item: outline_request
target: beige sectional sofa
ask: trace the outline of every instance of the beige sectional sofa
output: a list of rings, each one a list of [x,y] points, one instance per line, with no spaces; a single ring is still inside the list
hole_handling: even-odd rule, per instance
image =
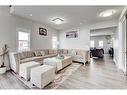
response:
[[[52,49],[41,49],[43,50],[39,49],[41,50],[35,50],[20,52],[14,53],[10,53],[10,59],[11,57],[10,61],[11,60],[10,64],[11,68],[14,72],[19,73],[20,64],[22,64],[28,62],[33,61],[41,63],[43,63],[43,59],[51,57],[57,56],[58,53],[64,55],[71,55],[73,59],[71,60],[75,61],[85,63],[88,61],[90,61],[89,50],[77,49],[60,49],[56,50]]]
[[[11,68],[14,72],[19,73],[19,65],[27,62],[33,61],[42,63],[43,59],[56,56],[57,54],[56,50],[53,50],[46,49],[42,50],[37,50],[27,51],[15,53],[10,54],[10,59],[11,58],[13,58],[11,56],[14,56],[14,59],[11,63]]]
[[[68,55],[72,56],[72,60],[78,62],[84,63],[85,65],[85,63],[90,61],[90,51],[89,50],[79,49],[60,49],[58,52],[63,55]]]

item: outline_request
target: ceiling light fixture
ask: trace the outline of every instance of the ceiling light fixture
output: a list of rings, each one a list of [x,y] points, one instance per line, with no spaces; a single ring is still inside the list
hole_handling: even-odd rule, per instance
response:
[[[116,12],[114,9],[109,9],[111,10],[108,10],[101,12],[99,16],[102,17],[108,17],[112,15]]]
[[[60,18],[56,18],[52,20],[52,22],[58,25],[62,24],[64,21],[64,20]]]

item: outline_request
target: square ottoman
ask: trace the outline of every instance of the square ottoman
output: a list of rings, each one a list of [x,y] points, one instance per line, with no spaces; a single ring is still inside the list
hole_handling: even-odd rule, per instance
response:
[[[40,66],[41,64],[37,62],[33,61],[29,61],[31,62],[27,62],[20,64],[19,73],[19,75],[28,81],[29,80],[30,80],[31,67],[32,68],[33,68],[37,66]]]
[[[39,88],[43,88],[47,85],[54,80],[55,76],[55,70],[53,66],[46,65],[42,65],[31,69],[31,80],[30,80],[32,84],[33,84]]]

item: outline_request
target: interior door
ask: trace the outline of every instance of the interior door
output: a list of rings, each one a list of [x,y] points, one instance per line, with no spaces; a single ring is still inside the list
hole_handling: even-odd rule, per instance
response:
[[[127,76],[127,46],[126,41],[127,43],[127,37],[126,39],[127,35],[127,32],[126,34],[127,28],[127,16],[124,16],[121,22],[121,26],[122,32],[121,30],[122,34],[122,42],[121,40],[122,48],[122,61],[123,71]]]

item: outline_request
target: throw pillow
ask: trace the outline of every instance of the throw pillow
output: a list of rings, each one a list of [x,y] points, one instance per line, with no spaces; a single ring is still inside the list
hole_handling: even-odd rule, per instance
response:
[[[72,50],[71,53],[72,55],[76,55],[78,53],[74,50]]]
[[[54,54],[54,50],[49,50],[49,54]]]
[[[41,52],[39,51],[35,51],[35,56],[42,56]]]
[[[40,51],[41,55],[44,56],[45,54],[45,52],[44,51]]]

